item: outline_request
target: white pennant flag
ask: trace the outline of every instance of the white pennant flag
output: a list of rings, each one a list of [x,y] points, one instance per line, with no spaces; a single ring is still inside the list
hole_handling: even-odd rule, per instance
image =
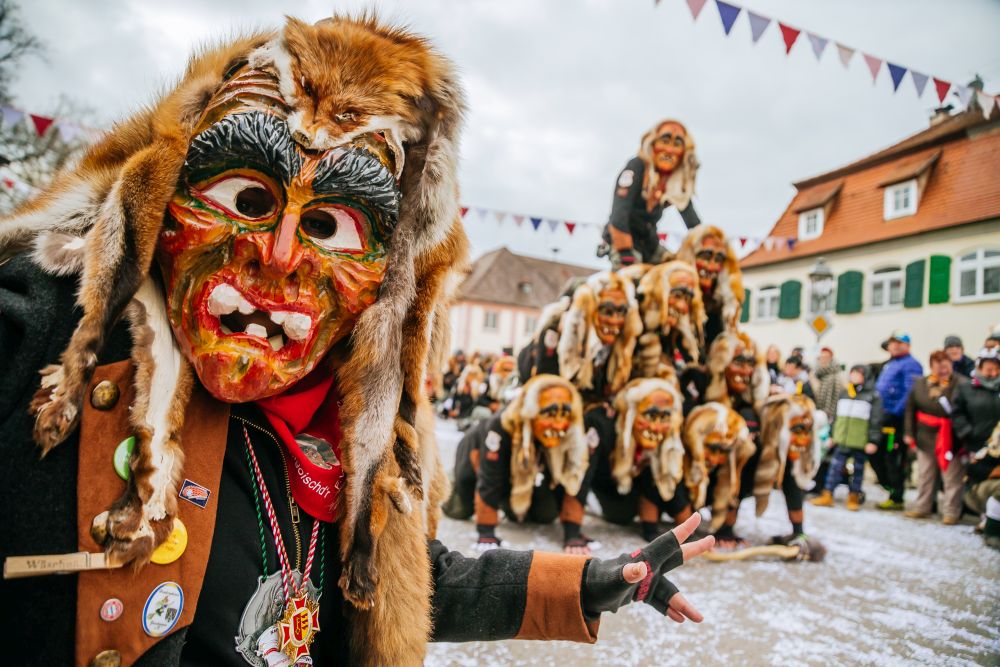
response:
[[[920,73],[911,69],[910,72],[912,80],[916,89],[918,98],[922,96],[924,90],[929,78],[928,75]]]
[[[968,107],[972,97],[973,89],[968,86],[961,86],[955,85],[954,88],[959,100],[963,107]]]
[[[981,91],[977,91],[977,100],[983,112],[984,118],[988,120],[996,103],[996,98]]]
[[[81,128],[74,123],[66,121],[58,121],[56,127],[62,140],[66,143],[72,143],[81,133]]]
[[[856,50],[838,43],[836,43],[839,58],[843,66],[847,68],[852,57]]]
[[[552,232],[555,232],[559,225],[559,221],[554,219],[546,219],[546,222]]]
[[[2,107],[2,121],[4,127],[13,127],[23,121],[25,117],[25,113],[12,107]]]
[[[488,209],[484,208],[477,207],[475,210],[476,210],[477,214],[481,220],[485,218],[486,217],[488,213]]]

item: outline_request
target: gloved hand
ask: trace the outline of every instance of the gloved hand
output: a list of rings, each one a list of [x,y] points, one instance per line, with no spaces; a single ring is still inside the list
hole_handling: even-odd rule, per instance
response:
[[[701,521],[700,514],[695,513],[688,520],[644,547],[629,554],[624,554],[613,560],[592,559],[588,562],[583,584],[582,596],[583,610],[590,616],[596,616],[605,611],[614,612],[623,606],[635,601],[645,602],[678,623],[687,618],[700,623],[702,616],[664,575],[685,562],[711,549],[714,545],[714,538],[710,536],[691,543],[682,544],[694,531]]]
[[[623,267],[632,265],[636,263],[637,258],[633,248],[624,248],[626,249],[617,250],[620,262]]]

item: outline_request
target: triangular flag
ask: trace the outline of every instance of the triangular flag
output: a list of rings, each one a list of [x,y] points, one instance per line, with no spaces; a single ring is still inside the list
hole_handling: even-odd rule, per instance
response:
[[[525,220],[525,216],[523,215],[517,214],[513,214],[512,216],[517,226],[521,226]]]
[[[739,240],[740,247],[743,248],[745,247],[748,241],[749,240],[745,237],[740,237]]]
[[[972,96],[972,89],[968,86],[955,86],[955,92],[959,100],[963,107],[967,107],[968,106]]]
[[[42,137],[53,123],[55,119],[32,114],[29,114],[38,136]]]
[[[22,122],[25,116],[25,113],[12,107],[2,107],[2,117],[3,127],[12,127]]]
[[[488,209],[479,207],[478,208],[477,206],[476,211],[481,220],[482,219],[486,217],[488,213]]]
[[[829,39],[810,33],[806,33],[809,39],[814,53],[817,60],[820,60],[823,53],[828,43]]]
[[[780,22],[778,22],[786,48],[786,54],[789,54],[801,31],[800,30],[786,25]]]
[[[922,97],[925,88],[928,81],[928,75],[920,73],[911,69],[910,72],[912,81],[917,92],[918,98]]]
[[[765,239],[764,240],[762,245],[764,246],[765,250],[772,250],[774,246],[774,239],[773,239],[769,237]]]
[[[576,223],[568,221],[565,221],[564,223],[566,227],[569,234],[572,235],[576,226]]]
[[[768,26],[770,25],[771,19],[748,10],[748,16],[750,24],[753,44],[756,44]]]
[[[501,224],[506,216],[506,213],[502,211],[494,211],[494,214],[496,221]]]
[[[667,233],[663,232],[659,232],[658,235],[659,240],[665,242],[667,239]]]
[[[836,44],[838,51],[838,55],[841,62],[844,67],[847,68],[854,53],[855,53],[855,49],[846,46],[838,42]]]
[[[15,183],[12,179],[5,177],[1,180],[5,186],[10,189],[14,189]]]
[[[686,0],[690,10],[692,14],[693,20],[697,20],[699,15],[707,1],[708,0]]]
[[[460,210],[460,217],[464,219],[469,210],[469,207],[461,207]]]
[[[81,134],[81,128],[77,125],[73,123],[65,121],[59,121],[56,125],[56,127],[62,140],[66,143],[71,143]]]
[[[939,99],[939,103],[943,104],[946,96],[951,87],[951,83],[935,78],[933,79],[935,86],[937,95]]]
[[[977,99],[982,110],[985,119],[989,119],[996,101],[994,97],[987,94],[981,91],[977,91]]]
[[[546,219],[546,222],[550,229],[553,233],[559,226],[559,221],[554,219]]]
[[[717,6],[726,36],[728,36],[741,10],[741,7],[724,2],[721,0],[716,0]]]
[[[536,232],[542,222],[542,218],[538,218],[532,217],[530,219],[531,223],[535,230]]]
[[[797,239],[789,238],[787,241],[788,250],[791,251],[793,250],[796,243],[797,243]]]
[[[883,61],[880,59],[868,54],[863,54],[864,59],[871,73],[873,79],[873,83],[875,83]]]
[[[907,71],[907,68],[887,62],[886,64],[890,74],[893,84],[894,92],[897,91],[900,84]]]

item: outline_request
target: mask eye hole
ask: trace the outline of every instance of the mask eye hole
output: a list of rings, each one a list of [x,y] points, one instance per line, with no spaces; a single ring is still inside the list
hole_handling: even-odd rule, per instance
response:
[[[318,246],[326,250],[338,252],[359,252],[364,250],[365,246],[361,230],[361,224],[349,209],[329,206],[309,210],[302,213],[300,220],[300,231]]]
[[[261,220],[269,217],[274,214],[278,207],[278,200],[272,190],[259,181],[253,179],[241,177],[230,177],[221,179],[201,192],[201,196],[211,204],[236,217],[249,220]]]

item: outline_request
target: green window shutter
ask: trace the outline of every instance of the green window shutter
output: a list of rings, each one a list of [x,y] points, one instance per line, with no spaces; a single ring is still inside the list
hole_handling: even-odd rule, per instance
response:
[[[933,255],[930,258],[928,301],[929,304],[949,303],[950,299],[951,260],[950,256]]]
[[[750,296],[751,292],[750,289],[744,288],[744,298],[740,318],[740,323],[747,323],[750,318]]]
[[[778,316],[782,319],[795,319],[799,317],[801,304],[801,294],[802,286],[800,281],[794,280],[790,280],[782,283],[780,290],[779,311]]]
[[[863,274],[858,271],[847,271],[839,276],[838,280],[836,302],[836,314],[853,314],[861,312],[862,308],[863,284]]]
[[[905,308],[920,308],[923,304],[924,278],[926,261],[921,259],[908,264],[905,268],[905,283],[903,304]]]

